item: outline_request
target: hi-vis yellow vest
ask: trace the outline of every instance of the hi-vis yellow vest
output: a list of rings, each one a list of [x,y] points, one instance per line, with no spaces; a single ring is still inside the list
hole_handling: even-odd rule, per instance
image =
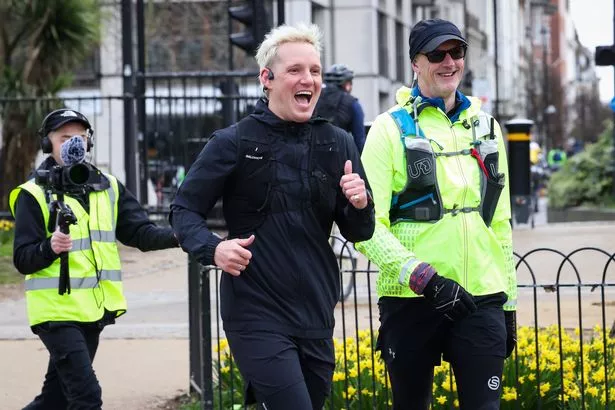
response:
[[[117,221],[119,189],[117,181],[112,175],[104,174],[110,180],[110,187],[104,191],[93,192],[89,194],[89,215],[77,200],[65,195],[64,202],[71,208],[77,219],[77,225],[70,225],[70,231],[73,247],[69,254],[69,270],[71,293],[62,295],[58,293],[60,269],[60,258],[56,259],[50,266],[35,273],[27,275],[25,281],[25,289],[28,317],[31,326],[48,321],[63,321],[94,322],[102,318],[106,310],[114,312],[117,317],[125,313],[127,308],[121,278],[121,263],[116,241],[115,232]],[[37,201],[40,206],[46,228],[50,217],[48,206],[43,189],[31,180],[12,190],[9,199],[10,210],[15,216],[15,205],[18,195],[22,189],[28,191]],[[52,234],[47,232],[48,238]]]

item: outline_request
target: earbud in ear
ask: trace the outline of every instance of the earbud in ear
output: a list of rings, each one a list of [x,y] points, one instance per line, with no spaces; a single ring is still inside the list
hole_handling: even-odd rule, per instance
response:
[[[274,74],[272,70],[270,69],[268,69],[268,73],[267,78],[269,80],[273,80],[274,78]]]

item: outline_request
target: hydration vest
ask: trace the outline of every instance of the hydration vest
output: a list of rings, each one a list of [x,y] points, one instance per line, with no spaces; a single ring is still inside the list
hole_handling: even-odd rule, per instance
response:
[[[407,181],[403,191],[393,194],[389,217],[392,224],[402,221],[428,222],[440,220],[446,212],[454,216],[460,213],[479,212],[488,227],[491,223],[500,194],[504,186],[504,173],[498,173],[498,147],[493,128],[493,118],[491,117],[491,129],[486,123],[488,119],[486,115],[472,117],[469,124],[464,119],[464,127],[472,127],[473,139],[472,146],[463,150],[451,152],[434,152],[432,143],[438,144],[427,138],[418,125],[417,115],[411,114],[403,107],[389,113],[400,130],[401,143],[404,147],[406,162]],[[469,207],[449,209],[443,207],[436,171],[436,157],[441,156],[455,156],[458,155],[472,155],[481,169],[481,201],[478,207]]]
[[[277,144],[283,144],[278,135],[272,134],[270,127],[260,121],[248,116],[237,123],[236,130],[238,137],[238,163],[224,192],[223,210],[229,231],[229,237],[238,237],[252,232],[263,224],[268,214],[293,211],[293,207],[311,207],[316,215],[331,214],[335,208],[337,191],[339,180],[338,175],[344,161],[340,161],[339,135],[332,126],[323,119],[313,119],[310,126],[306,125],[302,132],[311,133],[308,137],[310,146],[308,156],[308,181],[310,189],[310,196],[307,200],[280,207],[273,205],[271,199],[274,192],[280,189],[282,184],[281,177],[275,171]],[[328,231],[327,225],[323,223],[323,230]]]

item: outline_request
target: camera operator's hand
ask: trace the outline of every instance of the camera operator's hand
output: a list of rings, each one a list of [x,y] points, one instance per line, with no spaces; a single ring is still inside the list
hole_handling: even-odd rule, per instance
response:
[[[455,321],[462,319],[467,316],[476,311],[477,309],[472,297],[463,287],[453,280],[438,275],[433,267],[426,263],[421,263],[415,269],[411,275],[410,280],[410,287],[416,294],[421,294],[432,304],[436,311],[441,313],[450,320]]]
[[[72,240],[69,234],[65,234],[60,231],[59,226],[52,235],[50,241],[52,251],[56,254],[60,254],[63,252],[69,252],[72,248]]]

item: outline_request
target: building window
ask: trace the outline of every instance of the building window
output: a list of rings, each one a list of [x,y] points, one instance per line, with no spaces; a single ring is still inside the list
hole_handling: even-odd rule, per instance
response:
[[[73,70],[74,80],[72,84],[73,87],[87,87],[98,88],[100,85],[101,70],[100,53],[100,49],[99,45],[95,45],[91,51],[90,55],[84,59],[78,67]]]
[[[328,51],[326,46],[329,42],[333,40],[331,35],[324,32],[327,26],[325,20],[327,16],[325,8],[315,3],[312,3],[312,22],[320,28],[323,33],[324,38],[321,45],[323,50],[321,51],[323,70],[326,62],[327,51]]]
[[[379,71],[379,75],[385,77],[389,77],[389,67],[388,60],[389,54],[388,52],[387,17],[383,12],[378,12],[378,53]]]
[[[196,40],[180,40],[177,44],[179,50],[178,55],[178,60],[183,68],[184,71],[199,71],[203,69],[202,63],[203,51],[203,42]]]
[[[147,71],[158,72],[165,71],[168,67],[170,65],[171,55],[168,49],[162,44],[158,40],[154,40],[146,47],[147,53]]]
[[[407,50],[404,33],[404,25],[400,22],[395,22],[395,34],[396,38],[395,42],[396,44],[395,50],[396,58],[396,72],[395,79],[400,82],[405,82],[405,61],[407,57],[406,48]]]
[[[147,2],[145,13],[145,40],[147,56],[146,67],[149,72],[156,72],[220,70],[226,70],[229,66],[228,11],[226,1],[203,1],[159,2]],[[233,63],[235,69],[251,69],[256,67],[253,57],[235,47],[233,51]],[[236,33],[246,30],[245,26],[239,25],[234,28]],[[149,50],[155,44],[155,50]]]
[[[388,92],[379,92],[379,110],[380,112],[384,112],[388,110],[391,107],[392,103],[389,99],[390,96]]]

